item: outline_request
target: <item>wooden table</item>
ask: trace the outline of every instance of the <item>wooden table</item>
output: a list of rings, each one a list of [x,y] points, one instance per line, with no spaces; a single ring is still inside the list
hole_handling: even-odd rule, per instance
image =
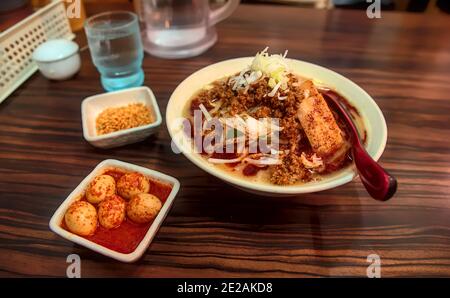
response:
[[[66,257],[73,252],[81,256],[83,277],[117,276],[174,277],[269,277],[366,276],[368,254],[378,254],[381,259],[381,276],[450,276],[450,99],[450,17],[384,12],[379,20],[369,20],[363,11],[321,11],[297,8],[241,5],[231,18],[218,25],[219,41],[213,48],[199,57],[183,60],[162,60],[146,55],[144,65],[146,75],[145,84],[155,91],[163,116],[171,92],[189,74],[212,63],[226,59],[251,55],[268,45],[274,53],[289,49],[289,56],[322,65],[339,72],[356,82],[373,96],[384,113],[389,131],[388,143],[381,162],[400,181],[396,197],[384,204],[369,198],[359,180],[329,191],[290,198],[259,197],[237,190],[197,168],[183,156],[172,153],[169,136],[164,123],[156,137],[140,143],[110,150],[94,149],[83,139],[79,106],[83,98],[103,92],[98,75],[87,51],[82,54],[83,66],[76,78],[65,82],[50,82],[37,73],[0,106],[0,276],[66,276]],[[182,186],[171,211],[144,257],[135,264],[122,264],[60,238],[49,230],[48,223],[53,212],[79,182],[101,161],[108,158],[115,158],[161,171],[179,178]],[[79,43],[84,46],[85,40],[80,36]]]

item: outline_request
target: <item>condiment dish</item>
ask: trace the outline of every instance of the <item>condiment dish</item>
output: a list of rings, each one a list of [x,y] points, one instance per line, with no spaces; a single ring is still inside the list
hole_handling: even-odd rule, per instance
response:
[[[89,97],[83,100],[81,105],[83,134],[85,140],[95,147],[104,148],[110,148],[117,147],[141,141],[155,133],[162,122],[161,114],[155,96],[149,87],[136,87],[123,90],[105,93]],[[126,106],[133,103],[142,103],[151,109],[153,115],[154,121],[149,124],[128,129],[121,130],[103,135],[98,135],[96,129],[96,119],[101,112],[108,108]]]
[[[179,181],[175,178],[164,174],[154,170],[128,163],[111,159],[100,162],[95,168],[69,195],[58,208],[55,212],[50,221],[49,226],[51,230],[60,236],[68,240],[104,255],[123,262],[133,262],[140,258],[145,252],[153,239],[168,213],[172,205],[180,186]],[[171,185],[172,189],[170,193],[158,214],[149,228],[143,239],[132,253],[121,253],[105,247],[87,239],[70,232],[62,227],[62,224],[66,211],[72,203],[80,198],[94,177],[101,174],[106,170],[111,168],[118,168],[127,171],[140,173],[148,177]]]

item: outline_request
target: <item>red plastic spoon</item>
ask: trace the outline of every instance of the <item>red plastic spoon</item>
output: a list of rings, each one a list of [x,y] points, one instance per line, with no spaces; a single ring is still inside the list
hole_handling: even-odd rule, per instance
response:
[[[386,201],[394,195],[397,189],[397,180],[385,170],[375,161],[371,157],[366,151],[360,139],[356,128],[347,111],[343,106],[340,99],[340,95],[332,90],[326,89],[321,89],[320,92],[327,98],[331,100],[338,109],[343,118],[347,123],[350,130],[352,146],[352,153],[355,164],[362,182],[369,194],[375,199],[381,201]]]

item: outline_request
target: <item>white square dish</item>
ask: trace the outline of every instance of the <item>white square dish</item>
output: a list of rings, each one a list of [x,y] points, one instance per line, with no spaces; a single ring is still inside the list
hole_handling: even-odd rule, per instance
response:
[[[55,233],[68,240],[104,255],[123,262],[134,262],[144,254],[154,237],[169,211],[180,186],[179,181],[175,178],[153,170],[121,161],[111,159],[107,159],[98,164],[92,172],[75,188],[58,208],[52,217],[49,224],[50,229]],[[87,239],[70,232],[63,228],[61,226],[66,211],[73,202],[79,199],[86,189],[88,185],[94,178],[108,168],[118,168],[127,171],[138,172],[146,176],[160,181],[172,185],[172,189],[170,193],[157,216],[152,223],[144,237],[134,251],[128,254],[118,252],[105,247]]]
[[[141,141],[156,132],[162,121],[161,114],[155,96],[149,87],[137,87],[118,91],[105,93],[89,97],[83,100],[81,106],[83,133],[84,138],[91,144],[96,147],[103,148],[112,148]],[[118,131],[102,135],[96,134],[96,118],[102,111],[108,108],[125,106],[132,103],[142,103],[149,107],[153,112],[155,121],[147,125],[137,127]]]

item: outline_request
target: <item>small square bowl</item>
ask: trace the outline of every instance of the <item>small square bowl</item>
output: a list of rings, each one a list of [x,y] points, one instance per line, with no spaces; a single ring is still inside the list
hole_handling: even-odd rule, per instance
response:
[[[50,221],[49,226],[52,231],[62,237],[68,240],[104,255],[120,261],[129,263],[138,260],[144,254],[167,215],[173,203],[175,197],[179,189],[180,185],[179,181],[175,178],[150,169],[117,160],[107,159],[98,164],[92,172],[75,188],[58,208],[55,212]],[[121,253],[107,248],[89,240],[68,231],[61,227],[62,222],[66,211],[73,202],[79,199],[86,189],[89,183],[98,175],[110,168],[118,168],[127,171],[138,172],[146,176],[160,181],[172,185],[172,190],[166,200],[157,216],[142,240],[134,251],[128,254]]]
[[[110,148],[117,147],[141,141],[156,132],[162,121],[161,114],[155,96],[149,87],[137,87],[93,96],[84,99],[81,105],[83,133],[84,138],[93,146],[101,148]],[[118,131],[102,135],[97,135],[96,128],[96,119],[101,112],[108,108],[125,106],[132,103],[143,103],[152,110],[155,121],[147,125],[137,127]]]

